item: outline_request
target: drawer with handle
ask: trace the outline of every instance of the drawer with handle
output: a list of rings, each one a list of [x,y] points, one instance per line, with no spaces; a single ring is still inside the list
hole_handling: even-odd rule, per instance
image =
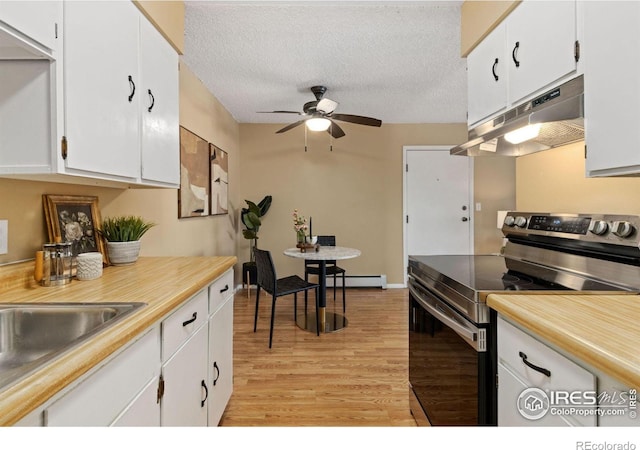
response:
[[[209,301],[209,314],[214,314],[234,292],[233,286],[234,278],[233,270],[229,269],[210,286]]]
[[[590,426],[596,425],[595,407],[596,377],[592,373],[519,328],[499,317],[497,323],[498,373],[499,421],[500,426],[500,418],[506,416],[499,409],[504,405],[513,405],[513,412],[520,397],[528,388],[537,388],[547,394],[551,414],[562,409],[569,413],[560,415],[568,424]],[[509,392],[507,374],[517,379],[522,386],[521,392]],[[537,419],[530,424],[545,425]],[[504,395],[512,397],[505,402]]]
[[[206,323],[208,318],[208,291],[206,288],[200,291],[162,322],[162,362],[167,361],[176,350],[202,325]]]

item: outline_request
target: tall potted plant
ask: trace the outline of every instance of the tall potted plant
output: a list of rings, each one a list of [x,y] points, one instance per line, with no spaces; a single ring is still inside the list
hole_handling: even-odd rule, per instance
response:
[[[156,224],[144,221],[141,217],[131,216],[117,216],[104,219],[98,232],[106,241],[109,262],[114,265],[122,265],[134,263],[138,258],[140,247],[140,239],[147,231]]]
[[[243,263],[243,280],[246,273],[249,274],[249,284],[255,284],[257,272],[256,270],[254,250],[257,246],[258,232],[262,223],[261,219],[268,211],[271,205],[272,199],[272,195],[267,195],[257,204],[246,199],[247,207],[241,209],[241,220],[245,228],[243,231],[243,237],[251,241],[250,248],[250,261]]]

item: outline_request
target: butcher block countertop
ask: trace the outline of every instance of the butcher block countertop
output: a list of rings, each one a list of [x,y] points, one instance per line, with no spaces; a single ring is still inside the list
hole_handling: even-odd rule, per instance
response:
[[[487,299],[487,304],[505,317],[593,367],[633,388],[640,388],[640,353],[637,346],[640,341],[640,296],[635,295],[510,295],[490,294]]]
[[[33,280],[33,262],[23,263],[0,267],[0,303],[40,303],[72,302],[85,303],[118,302],[143,302],[148,305],[138,309],[115,325],[96,335],[69,352],[0,392],[0,426],[12,425],[50,399],[57,393],[89,371],[148,328],[162,320],[173,310],[232,267],[238,261],[235,256],[222,257],[142,257],[133,265],[105,267],[101,278],[89,281],[73,280],[69,285],[54,287],[42,287]]]

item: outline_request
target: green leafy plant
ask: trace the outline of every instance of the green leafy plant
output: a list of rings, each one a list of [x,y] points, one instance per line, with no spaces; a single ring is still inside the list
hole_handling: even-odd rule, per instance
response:
[[[124,242],[137,241],[151,228],[157,224],[144,221],[141,217],[131,216],[117,216],[110,218],[105,218],[102,223],[102,227],[97,231],[104,239],[110,242]]]
[[[243,236],[244,238],[252,241],[251,246],[251,252],[250,259],[252,263],[254,260],[254,249],[257,248],[258,232],[262,223],[261,219],[268,211],[272,202],[272,195],[267,195],[257,204],[248,200],[244,200],[249,205],[241,210],[241,221],[246,228],[243,231]]]

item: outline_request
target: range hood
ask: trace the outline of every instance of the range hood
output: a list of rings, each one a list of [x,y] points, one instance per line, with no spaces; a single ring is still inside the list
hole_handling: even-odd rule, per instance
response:
[[[452,155],[473,156],[520,156],[557,147],[579,141],[584,140],[584,81],[582,75],[551,90],[469,130],[467,142],[449,150]],[[538,136],[515,145],[505,139],[505,135],[509,133],[527,126],[539,124],[539,131]]]

